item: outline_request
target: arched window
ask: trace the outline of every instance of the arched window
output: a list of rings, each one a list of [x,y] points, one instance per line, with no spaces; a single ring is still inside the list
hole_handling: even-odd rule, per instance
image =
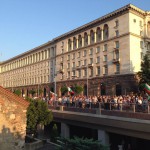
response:
[[[116,96],[120,96],[122,93],[122,88],[119,82],[118,84],[117,82],[116,87]]]
[[[88,36],[86,32],[84,34],[84,46],[87,46],[88,44]]]
[[[90,44],[93,44],[95,39],[94,37],[94,33],[92,29],[90,32]]]
[[[101,31],[99,27],[98,26],[96,34],[97,41],[98,43],[101,39]]]
[[[73,39],[73,49],[76,49],[77,45],[77,40],[75,36]]]
[[[109,35],[109,29],[107,24],[105,24],[104,27],[104,32],[103,37],[104,35],[103,39],[106,40],[108,39]]]
[[[68,51],[72,50],[71,49],[71,41],[72,40],[68,39]]]
[[[79,48],[82,47],[82,38],[80,34],[78,37],[78,46]]]
[[[147,24],[147,34],[149,38],[150,36],[150,20]]]

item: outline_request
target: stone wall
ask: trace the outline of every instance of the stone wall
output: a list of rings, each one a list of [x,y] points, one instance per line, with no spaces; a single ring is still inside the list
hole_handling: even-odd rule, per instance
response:
[[[0,150],[18,150],[22,148],[23,148],[25,142],[26,128],[26,115],[28,104],[28,102],[7,90],[1,87],[0,88],[0,128]]]

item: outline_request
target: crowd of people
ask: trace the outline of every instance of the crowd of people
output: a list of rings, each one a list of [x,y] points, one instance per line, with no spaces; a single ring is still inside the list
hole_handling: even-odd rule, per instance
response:
[[[137,110],[142,111],[147,110],[147,109],[149,105],[149,101],[147,96],[139,96],[135,95],[129,96],[131,95],[112,96],[105,96],[107,95],[101,96],[84,96],[78,95],[80,96],[66,96],[58,97],[52,96],[48,102],[48,104],[52,106],[61,105],[68,107],[88,108],[97,108],[101,107],[105,109],[110,109],[108,110],[117,109],[119,110],[124,109],[133,109],[134,106]]]

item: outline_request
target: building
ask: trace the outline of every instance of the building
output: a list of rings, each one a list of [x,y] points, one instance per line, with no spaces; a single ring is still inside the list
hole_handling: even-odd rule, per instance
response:
[[[1,65],[0,81],[1,85],[7,88],[14,89],[20,88],[23,95],[28,95],[30,90],[36,89],[37,96],[40,92],[39,88],[43,88],[43,96],[47,96],[49,94],[49,90],[56,90],[59,96],[61,94],[61,90],[62,85],[73,86],[75,83],[84,87],[83,95],[103,95],[107,94],[114,95],[127,94],[130,92],[137,92],[137,88],[138,80],[136,74],[140,69],[141,60],[144,54],[150,51],[150,11],[145,11],[138,8],[131,4],[129,4],[108,14],[84,25],[60,36],[40,46],[8,60],[1,62],[0,67]]]

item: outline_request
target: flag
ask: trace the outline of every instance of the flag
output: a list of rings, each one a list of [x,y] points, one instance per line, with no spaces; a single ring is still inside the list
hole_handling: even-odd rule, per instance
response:
[[[50,91],[50,93],[53,97],[58,95]]]
[[[73,90],[69,87],[68,86],[68,90],[71,95],[75,94],[74,93],[74,91],[71,91]]]
[[[150,87],[146,82],[143,86],[143,90],[148,94],[150,95]]]

